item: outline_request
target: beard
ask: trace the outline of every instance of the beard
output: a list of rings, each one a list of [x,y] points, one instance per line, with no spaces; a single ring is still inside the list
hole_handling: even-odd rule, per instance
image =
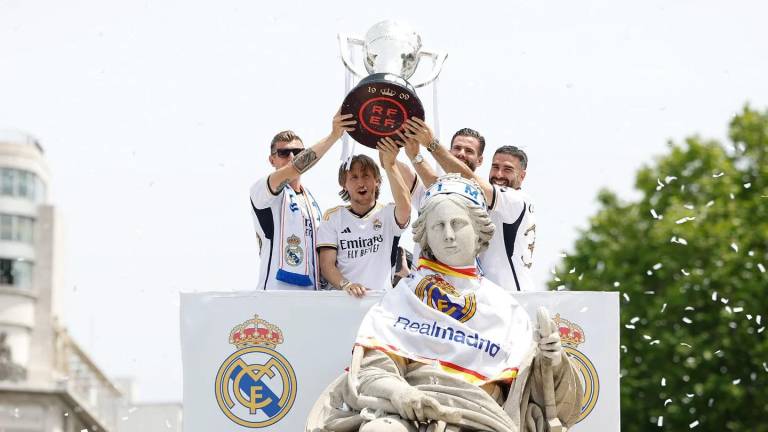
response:
[[[458,159],[467,166],[470,170],[474,172],[476,168],[477,165],[474,163],[462,157],[458,157],[457,155],[457,159]]]

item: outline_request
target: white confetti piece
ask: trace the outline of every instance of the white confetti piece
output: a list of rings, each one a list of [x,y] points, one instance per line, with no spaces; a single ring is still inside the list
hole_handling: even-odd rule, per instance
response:
[[[685,204],[684,207],[685,208],[689,210],[693,210],[696,208],[691,204]]]
[[[744,183],[743,186],[745,189],[749,189],[751,187],[751,183]]]
[[[663,264],[661,263],[656,263],[653,267],[652,266],[653,270],[658,270],[662,268],[663,266]]]
[[[666,381],[665,377],[662,377],[661,382],[661,386],[664,387],[666,386]]]
[[[631,324],[633,324],[640,320],[640,318],[638,317],[633,317],[630,321]]]
[[[628,294],[627,293],[623,293],[623,296],[626,302],[630,302],[630,298]]]
[[[759,326],[761,323],[761,319],[762,319],[761,315],[757,315],[756,318],[756,322]]]
[[[691,274],[684,269],[681,269],[681,273],[686,276],[688,276]]]
[[[729,194],[731,200],[734,200],[735,198],[734,194],[732,193]]]
[[[654,219],[659,219],[659,215],[656,213],[655,209],[651,208],[650,211],[651,214]]]
[[[682,224],[685,223],[689,221],[692,221],[696,219],[696,217],[684,217],[680,219],[679,219],[674,223],[678,224]]]
[[[729,306],[725,306],[725,310],[730,314],[734,313],[733,312],[732,308]]]
[[[684,317],[683,316],[682,321],[687,324],[691,324],[692,323],[692,319],[691,321],[688,317]]]
[[[649,295],[654,295],[655,293],[655,291],[644,291],[644,294]]]
[[[762,364],[766,372],[768,372],[768,363],[764,362]]]
[[[752,320],[753,316],[750,314],[746,314],[746,316],[748,320]]]
[[[763,273],[767,272],[765,267],[762,263],[758,263],[757,266],[759,270]]]
[[[647,335],[643,335],[643,338],[647,340],[651,340],[652,339],[651,336]]]
[[[689,425],[690,430],[691,429],[692,429],[698,426],[699,425],[699,421],[697,420],[693,422]]]
[[[696,395],[694,394],[687,394],[686,392],[686,396],[689,398],[692,398]]]
[[[695,308],[690,306],[687,307],[683,310],[688,311],[695,311]]]
[[[668,184],[672,181],[676,180],[679,178],[675,176],[666,176],[665,179],[665,183]]]
[[[621,345],[620,347],[623,352],[626,353],[627,351],[627,347],[625,345]]]
[[[741,312],[743,311],[743,307],[735,307],[734,309],[733,307],[733,312],[736,313]]]
[[[664,303],[662,307],[661,312],[662,313],[664,312],[667,306],[667,303]]]
[[[760,327],[762,328],[759,328],[757,332],[758,334],[762,333],[765,329],[765,327]]]
[[[712,301],[717,301],[717,295],[718,297],[717,291],[713,291],[712,296]]]
[[[571,274],[575,273],[576,269],[574,266],[569,272],[569,274]]]
[[[693,347],[689,344],[681,342],[680,345],[690,348],[691,348]]]
[[[711,176],[714,178],[718,178],[723,176],[724,174],[724,172],[719,172],[721,173],[716,173]]]
[[[631,324],[627,324],[626,323],[625,328],[629,329],[633,329],[633,330],[637,328],[633,325]]]
[[[710,201],[706,204],[706,207],[710,207],[715,204],[715,201],[712,200]]]
[[[654,340],[649,343],[649,345],[656,345],[660,343],[660,340],[656,339],[658,340]]]
[[[663,421],[664,417],[663,416],[659,416],[657,421],[657,425],[658,427],[662,427],[663,425]]]
[[[656,191],[658,191],[662,189],[665,185],[665,184],[661,182],[661,180],[657,178],[657,184]]]
[[[735,243],[731,243],[730,247],[736,252],[740,251],[739,250],[738,245]]]
[[[620,282],[616,281],[614,281],[613,286],[615,287],[619,287],[621,285]]]
[[[717,355],[718,355],[722,353],[722,350],[718,350],[713,353]]]
[[[672,403],[672,400],[673,399],[669,398],[665,400],[664,404],[665,408],[669,403]]]
[[[722,298],[720,299],[723,304],[728,304],[729,300],[726,298]]]
[[[751,257],[755,256],[754,255],[754,251],[753,250],[749,250],[751,251],[748,251],[748,255]]]
[[[742,379],[736,379],[732,381],[733,385],[736,385],[740,384],[741,380]]]

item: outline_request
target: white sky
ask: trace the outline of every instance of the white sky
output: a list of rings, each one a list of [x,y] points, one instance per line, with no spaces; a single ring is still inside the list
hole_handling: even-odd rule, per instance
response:
[[[723,139],[729,118],[748,101],[762,109],[768,106],[767,5],[760,1],[530,2],[388,2],[138,1],[66,1],[0,0],[0,128],[20,128],[40,138],[53,173],[52,198],[66,222],[65,324],[107,374],[136,376],[140,400],[181,400],[178,295],[180,291],[242,290],[254,287],[258,258],[247,196],[249,184],[270,170],[267,160],[269,139],[279,130],[292,128],[310,144],[329,131],[331,117],[343,98],[344,76],[335,38],[338,32],[363,34],[370,25],[387,18],[405,19],[419,29],[426,47],[450,53],[440,80],[440,123],[444,143],[458,127],[478,128],[487,138],[486,162],[479,172],[486,176],[493,150],[504,143],[521,146],[529,153],[530,165],[524,186],[535,199],[538,221],[535,275],[543,285],[561,250],[567,250],[595,208],[597,189],[608,186],[630,199],[636,169],[665,151],[667,139],[679,140],[692,133]],[[334,181],[341,145],[337,145],[305,178],[324,209],[339,204]]]

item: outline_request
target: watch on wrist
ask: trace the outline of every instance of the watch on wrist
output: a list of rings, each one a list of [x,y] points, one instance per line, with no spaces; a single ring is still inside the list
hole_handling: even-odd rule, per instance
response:
[[[424,160],[423,156],[419,153],[411,159],[412,164],[419,164],[423,162]]]
[[[432,140],[426,147],[429,152],[433,152],[438,148],[439,144],[439,140],[436,138]]]
[[[342,278],[340,282],[339,287],[341,290],[345,290],[351,283],[350,281],[345,278]]]

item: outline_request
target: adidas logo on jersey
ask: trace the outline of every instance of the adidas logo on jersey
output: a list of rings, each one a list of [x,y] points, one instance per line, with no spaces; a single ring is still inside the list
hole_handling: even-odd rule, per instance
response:
[[[346,227],[345,229],[340,232],[342,233],[351,233],[351,231],[349,227]]]

